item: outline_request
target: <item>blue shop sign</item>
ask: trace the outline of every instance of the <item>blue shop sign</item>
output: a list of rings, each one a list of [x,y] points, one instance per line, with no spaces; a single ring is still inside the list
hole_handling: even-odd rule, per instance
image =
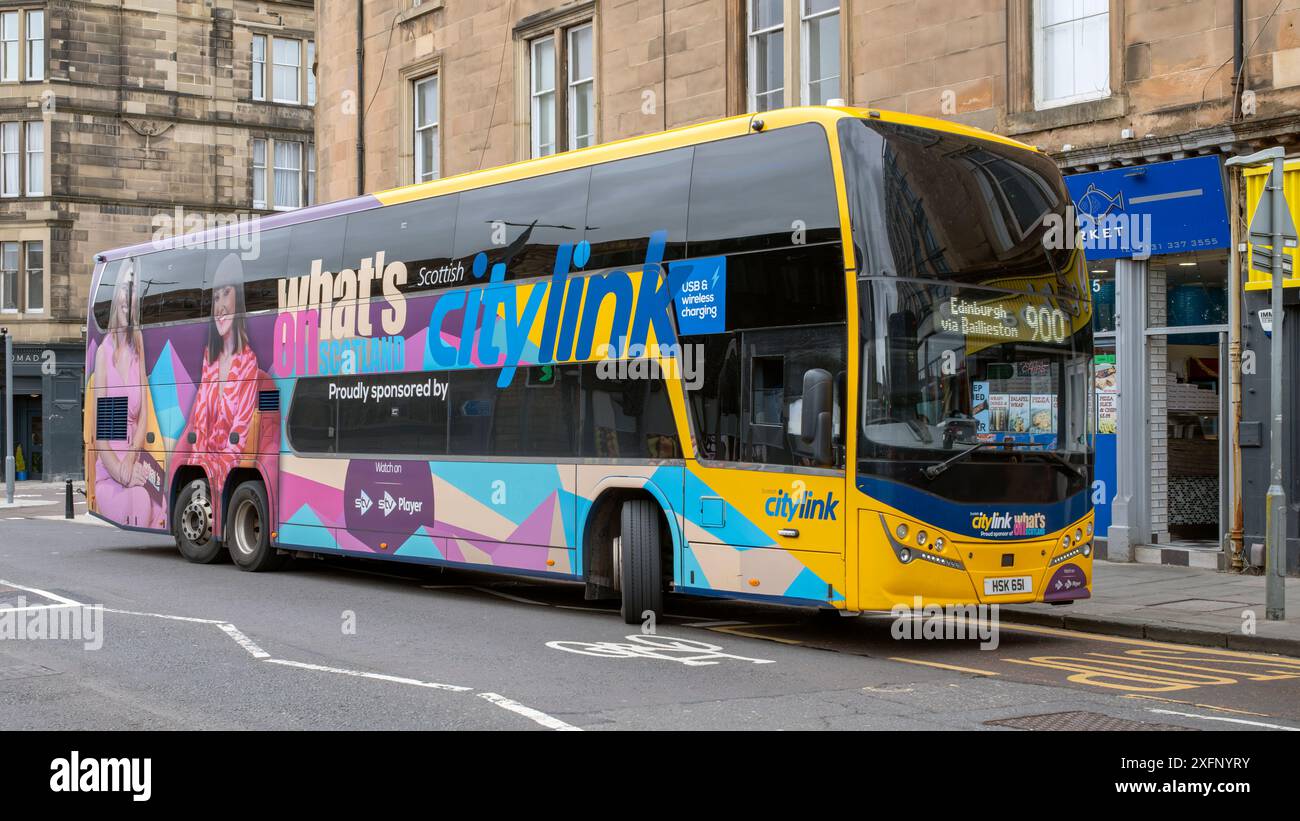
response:
[[[1219,156],[1205,156],[1066,176],[1066,184],[1075,206],[1087,257],[1091,260],[1152,256],[1231,247],[1231,236]]]

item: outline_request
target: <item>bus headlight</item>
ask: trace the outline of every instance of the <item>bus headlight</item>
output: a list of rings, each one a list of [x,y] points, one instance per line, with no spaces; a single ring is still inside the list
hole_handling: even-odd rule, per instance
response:
[[[905,523],[901,523],[895,528],[895,533],[898,539],[901,540],[906,539],[909,529]]]
[[[1090,557],[1092,550],[1090,543],[1084,545],[1082,549],[1082,553],[1085,558]]]
[[[941,535],[935,539],[934,544],[934,549],[941,553],[946,543],[943,537]]]
[[[924,530],[920,530],[917,534],[916,540],[918,545],[925,546],[928,540],[928,533]]]
[[[910,549],[906,548],[902,548],[898,553],[898,557],[901,562],[905,564],[911,561],[911,556]]]
[[[1074,535],[1074,541],[1076,544],[1081,542],[1083,539],[1083,533],[1080,528],[1076,528]]]

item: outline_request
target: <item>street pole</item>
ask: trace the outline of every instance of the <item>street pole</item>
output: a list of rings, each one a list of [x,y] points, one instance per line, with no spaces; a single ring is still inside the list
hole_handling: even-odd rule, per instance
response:
[[[15,473],[13,431],[13,362],[12,337],[6,328],[4,334],[5,384],[5,466],[6,500],[7,504],[12,505],[14,501],[14,487]]]
[[[1284,149],[1279,146],[1227,160],[1225,166],[1268,166],[1270,170],[1265,186],[1265,194],[1260,201],[1248,232],[1252,251],[1252,263],[1265,252],[1257,243],[1265,242],[1263,226],[1256,226],[1266,207],[1269,220],[1267,239],[1271,246],[1269,253],[1271,284],[1270,380],[1270,483],[1266,496],[1265,551],[1266,599],[1266,620],[1285,620],[1285,576],[1287,523],[1286,493],[1283,482],[1283,386],[1284,326],[1283,281],[1285,274],[1286,240],[1294,237],[1284,189]]]
[[[1269,192],[1272,222],[1271,293],[1272,327],[1270,361],[1270,484],[1266,496],[1267,511],[1266,534],[1266,620],[1285,620],[1284,579],[1286,548],[1286,494],[1283,482],[1282,454],[1283,418],[1283,346],[1284,325],[1283,286],[1285,250],[1282,233],[1286,206],[1284,188],[1284,160],[1280,147],[1272,158],[1272,168],[1267,185]]]

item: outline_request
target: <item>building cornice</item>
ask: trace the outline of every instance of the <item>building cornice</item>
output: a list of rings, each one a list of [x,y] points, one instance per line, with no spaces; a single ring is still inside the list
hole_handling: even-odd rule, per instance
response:
[[[1197,155],[1247,153],[1272,145],[1282,145],[1290,150],[1300,138],[1300,113],[1286,116],[1224,124],[1173,135],[1151,136],[1098,146],[1050,153],[1062,171],[1073,173],[1178,159]]]

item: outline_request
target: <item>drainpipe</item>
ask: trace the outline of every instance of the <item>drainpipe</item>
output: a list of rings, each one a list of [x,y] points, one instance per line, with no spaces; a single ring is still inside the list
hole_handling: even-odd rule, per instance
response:
[[[1234,121],[1241,116],[1241,90],[1244,86],[1244,73],[1243,69],[1244,59],[1244,0],[1233,0],[1233,81],[1231,86],[1232,100],[1232,117]]]
[[[356,7],[357,24],[356,29],[356,80],[357,94],[356,105],[357,131],[356,135],[357,151],[356,165],[357,183],[357,196],[365,195],[365,171],[364,108],[365,102],[364,87],[364,5],[363,0],[357,0]]]
[[[1242,258],[1237,237],[1231,237],[1229,271],[1229,415],[1231,450],[1231,470],[1228,479],[1231,483],[1231,524],[1224,547],[1227,551],[1231,569],[1240,573],[1246,568],[1243,551],[1244,513],[1243,507],[1241,446],[1237,435],[1242,417],[1241,341],[1242,291],[1246,277],[1242,273]],[[1232,120],[1237,120],[1241,115],[1241,92],[1245,85],[1244,68],[1244,0],[1233,0],[1233,47]],[[1244,213],[1242,205],[1242,178],[1239,173],[1229,172],[1229,210],[1234,231]]]

